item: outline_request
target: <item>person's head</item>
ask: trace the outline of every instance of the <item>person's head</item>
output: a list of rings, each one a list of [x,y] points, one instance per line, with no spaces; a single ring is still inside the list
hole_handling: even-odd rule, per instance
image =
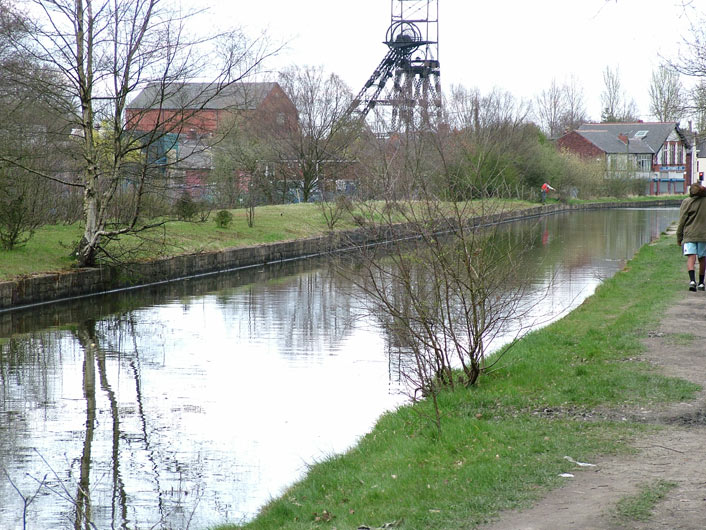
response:
[[[696,182],[689,187],[689,195],[692,196],[702,196],[706,195],[706,187],[702,186],[700,183]]]

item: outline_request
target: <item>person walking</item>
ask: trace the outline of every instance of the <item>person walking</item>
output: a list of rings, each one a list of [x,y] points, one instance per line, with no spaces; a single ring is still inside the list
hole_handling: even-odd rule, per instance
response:
[[[704,278],[706,271],[706,187],[694,182],[689,189],[689,197],[682,201],[676,235],[678,245],[682,247],[683,253],[687,258],[687,270],[689,277],[689,291],[705,291]],[[695,264],[698,257],[699,264],[699,279],[697,285],[695,275]]]
[[[555,189],[545,182],[541,187],[541,200],[542,204],[545,204],[548,191],[555,191]]]

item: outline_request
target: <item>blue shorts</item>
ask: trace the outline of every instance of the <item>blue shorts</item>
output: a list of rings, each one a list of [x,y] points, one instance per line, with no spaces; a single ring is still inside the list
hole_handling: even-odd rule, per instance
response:
[[[696,254],[699,258],[706,257],[706,242],[688,242],[683,244],[683,255],[692,255]]]

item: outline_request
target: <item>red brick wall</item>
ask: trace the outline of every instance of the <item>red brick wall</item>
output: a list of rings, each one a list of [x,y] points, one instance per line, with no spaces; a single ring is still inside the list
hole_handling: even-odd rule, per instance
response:
[[[195,133],[202,135],[216,132],[233,111],[220,109],[216,110],[208,109],[194,111],[161,109],[149,110],[127,109],[126,114],[127,128],[142,131],[150,131],[158,128],[172,132],[187,134],[193,129]],[[248,114],[250,119],[256,120],[259,126],[269,129],[274,128],[295,128],[297,124],[297,112],[295,106],[279,85],[275,85],[263,100],[255,111],[237,111],[241,114]]]
[[[559,138],[557,141],[557,145],[560,150],[566,150],[585,158],[596,158],[603,157],[605,153],[578,133],[575,130]]]
[[[269,136],[277,136],[283,132],[296,130],[298,126],[298,118],[296,108],[289,98],[277,84],[268,94],[260,104],[256,110],[248,112],[244,117],[247,120],[250,131],[256,135]]]
[[[296,127],[298,122],[296,108],[292,102],[279,85],[276,85],[268,94],[259,106],[257,112],[262,115],[263,119],[270,121],[272,126],[278,126],[292,129]],[[285,123],[280,123],[278,116],[281,116]]]
[[[207,109],[197,111],[181,110],[147,110],[127,109],[126,115],[127,128],[142,131],[150,131],[158,128],[177,133],[188,133],[191,129],[200,134],[206,134],[217,130],[224,111]]]

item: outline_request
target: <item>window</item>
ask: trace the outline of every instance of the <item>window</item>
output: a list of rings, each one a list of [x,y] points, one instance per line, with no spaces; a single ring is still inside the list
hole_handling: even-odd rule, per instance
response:
[[[648,131],[646,130],[640,130],[635,133],[634,137],[637,138],[641,139],[645,138],[648,133]]]
[[[638,171],[643,172],[648,172],[651,170],[651,166],[652,156],[649,154],[641,154],[636,156],[637,167]]]
[[[609,169],[613,170],[617,170],[618,167],[617,158],[615,155],[607,155],[607,165]]]

